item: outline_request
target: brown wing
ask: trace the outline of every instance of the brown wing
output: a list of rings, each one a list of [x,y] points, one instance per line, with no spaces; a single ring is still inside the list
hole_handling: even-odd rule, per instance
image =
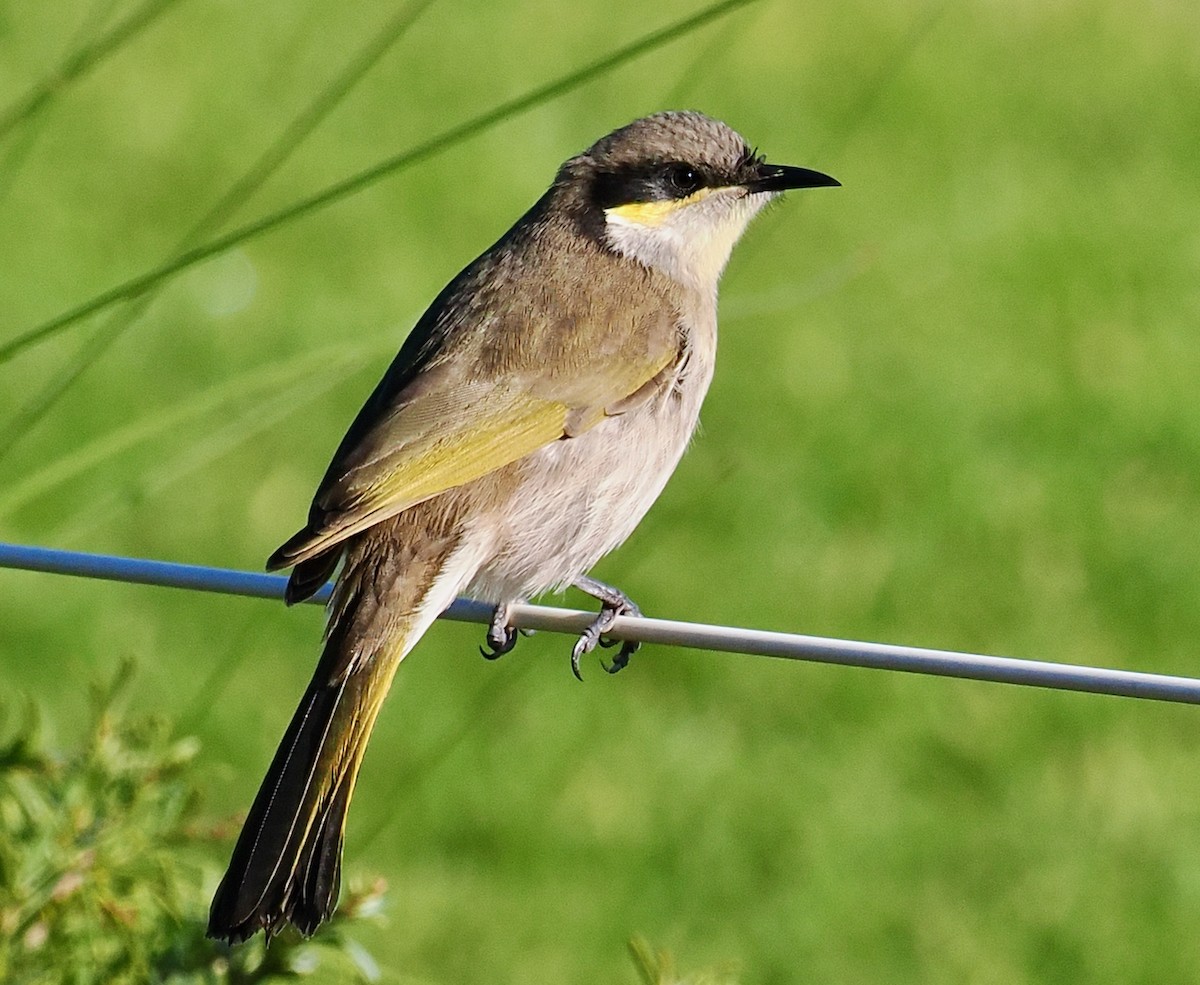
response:
[[[583,433],[655,378],[678,357],[681,342],[675,308],[649,276],[639,296],[604,290],[606,278],[558,271],[569,284],[531,286],[527,270],[510,256],[484,256],[448,288],[424,317],[343,442],[315,498],[308,525],[271,557],[269,568],[284,567],[315,557],[361,530],[429,498],[500,468],[555,440]]]

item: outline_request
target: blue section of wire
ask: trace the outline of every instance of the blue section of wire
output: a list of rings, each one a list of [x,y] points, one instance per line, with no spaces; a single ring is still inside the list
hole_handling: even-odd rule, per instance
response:
[[[817,637],[645,618],[620,618],[609,634],[612,638],[807,661],[1183,703],[1200,704],[1200,680],[1158,674]],[[281,600],[287,578],[280,576],[143,559],[85,553],[32,546],[0,543],[0,567]],[[513,627],[578,634],[594,617],[594,613],[542,606],[513,605],[509,619]],[[453,620],[490,623],[493,608],[483,603],[459,599],[443,615]],[[325,604],[331,589],[327,584],[311,601]]]
[[[0,544],[0,566],[27,570],[236,595],[282,599],[287,580],[284,576],[246,572],[153,560],[76,552],[26,545]],[[318,595],[322,604],[328,600],[330,588],[327,584]]]

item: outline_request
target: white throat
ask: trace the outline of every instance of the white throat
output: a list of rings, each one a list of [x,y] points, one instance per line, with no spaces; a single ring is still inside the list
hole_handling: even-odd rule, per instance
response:
[[[614,250],[649,267],[659,270],[681,283],[704,292],[714,291],[733,248],[750,221],[774,195],[767,193],[748,194],[741,188],[706,189],[684,200],[630,204],[605,210],[607,241]]]

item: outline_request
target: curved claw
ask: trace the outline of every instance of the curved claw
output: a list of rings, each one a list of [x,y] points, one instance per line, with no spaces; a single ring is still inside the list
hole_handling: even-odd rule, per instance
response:
[[[621,648],[611,664],[606,664],[602,659],[601,664],[609,674],[617,673],[627,665],[630,657],[640,646],[639,642],[610,640],[604,636],[613,626],[618,618],[628,616],[638,617],[642,614],[638,606],[621,591],[587,576],[583,576],[572,582],[575,587],[599,600],[602,607],[596,618],[582,633],[573,648],[571,661],[573,673],[582,681],[579,666],[582,655],[594,649],[598,645],[607,649],[621,643]]]
[[[481,645],[479,649],[482,656],[488,660],[495,660],[512,650],[516,645],[518,634],[514,631],[510,631],[501,639],[493,639],[490,634],[487,642],[488,649]]]
[[[480,651],[486,660],[494,660],[511,651],[515,646],[519,635],[518,631],[507,626],[508,611],[509,607],[505,604],[497,607],[487,633],[486,640],[488,650],[481,646]]]
[[[602,646],[611,647],[621,643],[622,647],[610,665],[601,661],[602,666],[608,674],[616,674],[627,666],[630,658],[640,647],[640,642],[632,641],[600,640]]]
[[[602,643],[602,634],[610,628],[619,614],[615,609],[603,608],[594,622],[585,629],[576,642],[572,650],[571,664],[574,675],[581,681],[580,664],[581,657],[595,648],[598,643]]]
[[[634,614],[640,614],[628,599],[604,605],[593,622],[584,629],[572,650],[571,665],[577,679],[582,680],[579,668],[580,660],[583,654],[590,652],[598,645],[607,648],[617,645],[618,641],[610,641],[604,636],[612,627],[619,617]],[[639,644],[626,641],[621,643],[621,649],[611,666],[601,660],[601,664],[608,673],[615,673],[628,664],[629,656],[638,649]]]
[[[571,668],[574,675],[578,681],[582,682],[583,680],[580,668],[580,663],[582,656],[589,648],[585,646],[585,636],[581,636],[572,649],[571,660]]]

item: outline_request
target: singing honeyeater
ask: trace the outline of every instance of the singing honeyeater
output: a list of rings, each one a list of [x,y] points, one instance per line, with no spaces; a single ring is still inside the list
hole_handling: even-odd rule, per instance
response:
[[[339,446],[314,498],[307,524],[270,557],[269,569],[292,567],[286,598],[290,604],[311,596],[341,566],[329,607],[323,654],[251,808],[211,909],[208,933],[233,942],[289,922],[307,935],[332,913],[338,897],[345,818],[367,741],[397,666],[438,615],[460,594],[496,605],[487,639],[493,656],[511,649],[517,634],[506,624],[509,605],[572,584],[600,600],[600,614],[572,649],[573,668],[620,616],[639,614],[625,594],[586,575],[597,560],[624,541],[659,494],[690,441],[714,369],[718,280],[735,242],[759,209],[784,190],[839,184],[820,172],[766,163],[734,130],[697,112],[667,112],[640,119],[610,134],[563,164],[548,191],[502,238],[451,281],[422,316]],[[634,647],[624,644],[611,669],[623,667]]]

